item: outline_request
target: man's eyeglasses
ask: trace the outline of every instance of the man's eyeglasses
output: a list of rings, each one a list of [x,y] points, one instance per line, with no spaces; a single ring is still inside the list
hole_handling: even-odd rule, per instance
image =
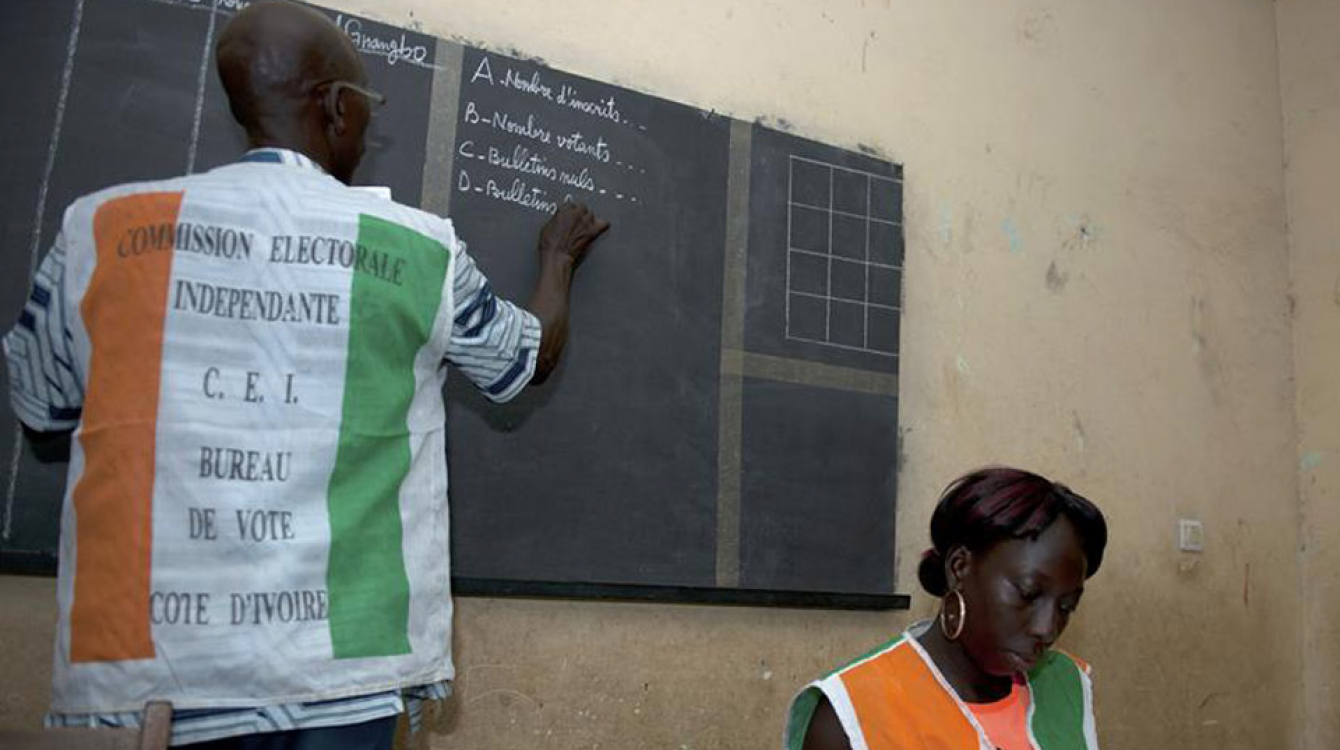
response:
[[[363,96],[368,100],[370,113],[375,114],[381,106],[386,105],[387,97],[383,94],[351,82],[337,80],[329,83],[328,95],[333,99],[337,98],[341,89],[348,89]]]

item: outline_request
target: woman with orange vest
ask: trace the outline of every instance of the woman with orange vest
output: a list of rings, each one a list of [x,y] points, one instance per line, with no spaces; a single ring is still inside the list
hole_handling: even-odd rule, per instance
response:
[[[899,637],[802,690],[792,703],[785,739],[786,750],[1097,750],[1088,665],[1052,647],[1080,602],[1085,580],[1099,569],[1107,539],[1107,527],[1101,512],[1087,499],[1039,475],[1012,468],[986,468],[953,481],[941,498],[930,521],[933,547],[924,554],[917,574],[925,590],[943,600],[937,620],[915,624]]]

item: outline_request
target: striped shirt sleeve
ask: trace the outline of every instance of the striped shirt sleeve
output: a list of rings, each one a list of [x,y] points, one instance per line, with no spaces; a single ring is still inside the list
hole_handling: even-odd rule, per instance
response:
[[[39,266],[30,294],[16,324],[4,338],[3,344],[9,377],[11,403],[18,418],[31,429],[43,432],[72,430],[78,425],[84,398],[83,385],[77,371],[77,362],[73,355],[73,338],[66,319],[67,311],[64,289],[65,261],[64,237],[62,233]]]
[[[455,305],[451,337],[445,357],[459,369],[493,402],[509,401],[526,386],[534,373],[541,334],[540,323],[531,313],[495,295],[489,283],[466,250],[464,243],[460,243],[453,280]]]

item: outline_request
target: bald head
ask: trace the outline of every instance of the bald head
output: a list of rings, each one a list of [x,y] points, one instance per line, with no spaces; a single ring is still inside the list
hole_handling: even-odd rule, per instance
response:
[[[283,0],[264,0],[252,4],[233,17],[221,31],[216,47],[216,64],[234,116],[246,130],[252,146],[278,146],[302,151],[335,173],[332,167],[351,166],[329,163],[350,155],[337,153],[340,140],[349,128],[345,103],[337,95],[334,101],[323,101],[322,86],[338,80],[364,85],[366,77],[360,57],[347,36],[329,18],[310,8]],[[358,126],[355,159],[361,155],[363,128]]]

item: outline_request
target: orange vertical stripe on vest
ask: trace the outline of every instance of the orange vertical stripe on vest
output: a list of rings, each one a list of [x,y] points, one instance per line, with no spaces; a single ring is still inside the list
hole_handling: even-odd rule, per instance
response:
[[[979,746],[977,733],[952,698],[940,685],[933,674],[910,644],[902,643],[890,651],[841,673],[840,677],[852,702],[869,750],[958,750],[973,749]]]
[[[97,263],[79,310],[92,344],[80,439],[85,466],[72,493],[77,538],[71,628],[70,661],[87,662],[153,658],[155,652],[149,628],[156,428],[165,317],[176,225],[182,193],[147,193],[113,199],[100,206],[93,220]]]

